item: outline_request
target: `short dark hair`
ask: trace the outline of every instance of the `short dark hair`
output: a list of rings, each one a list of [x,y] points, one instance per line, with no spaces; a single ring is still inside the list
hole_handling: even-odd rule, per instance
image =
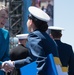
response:
[[[51,30],[51,34],[53,37],[54,38],[60,38],[62,34],[61,31],[62,30]]]
[[[40,20],[35,17],[31,14],[29,14],[28,18],[33,20],[34,23],[37,29],[39,29],[41,31],[45,32],[48,28],[48,26],[47,22]]]

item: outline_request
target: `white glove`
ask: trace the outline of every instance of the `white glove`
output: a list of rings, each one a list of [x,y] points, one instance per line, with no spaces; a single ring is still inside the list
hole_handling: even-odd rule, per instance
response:
[[[11,60],[3,62],[3,65],[6,64],[10,65],[11,67],[15,67],[12,61]]]
[[[12,61],[10,60],[8,61],[6,61],[2,63],[2,67],[1,70],[5,72],[6,72],[4,68],[4,67],[7,63],[9,66],[13,68],[14,67],[15,67]]]

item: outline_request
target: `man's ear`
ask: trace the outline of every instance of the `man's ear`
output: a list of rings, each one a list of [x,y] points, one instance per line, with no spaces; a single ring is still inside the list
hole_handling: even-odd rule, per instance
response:
[[[61,38],[62,36],[62,32],[60,36]]]
[[[49,34],[52,39],[53,39],[53,37],[51,33]]]

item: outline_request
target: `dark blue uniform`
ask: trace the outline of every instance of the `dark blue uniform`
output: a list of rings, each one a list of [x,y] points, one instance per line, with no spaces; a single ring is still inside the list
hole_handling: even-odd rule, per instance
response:
[[[73,72],[74,74],[74,66],[73,68],[74,62],[74,57],[72,47],[71,45],[64,43],[59,40],[55,40],[58,46],[59,57],[61,61],[63,67],[68,67],[69,65],[69,75],[74,75]]]
[[[18,68],[19,68],[27,64],[33,62],[31,61],[36,61],[37,65],[37,67],[38,73],[36,74],[41,75],[47,75],[47,67],[48,67],[46,63],[47,55],[51,53],[52,53],[54,57],[58,57],[58,54],[56,44],[50,37],[46,32],[42,32],[38,30],[33,31],[35,32],[30,33],[29,37],[28,38],[28,45],[30,46],[28,46],[30,54],[30,58],[22,59],[24,60],[20,60],[13,62],[15,63],[15,67]]]

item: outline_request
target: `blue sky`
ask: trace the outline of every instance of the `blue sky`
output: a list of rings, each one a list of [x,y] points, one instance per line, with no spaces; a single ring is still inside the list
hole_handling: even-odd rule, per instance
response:
[[[57,26],[63,27],[65,29],[62,33],[63,35],[61,39],[62,41],[67,43],[71,45],[72,45],[73,49],[74,52],[74,0],[54,0],[54,25]]]

